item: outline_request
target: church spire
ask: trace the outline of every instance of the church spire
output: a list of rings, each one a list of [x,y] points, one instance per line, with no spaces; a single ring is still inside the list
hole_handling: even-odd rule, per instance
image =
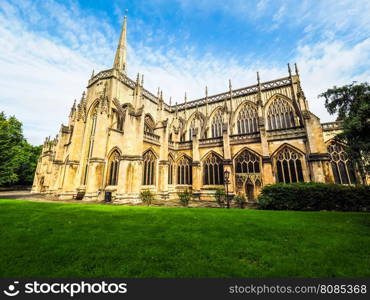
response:
[[[128,17],[124,16],[124,20],[117,49],[114,61],[113,69],[114,68],[125,73],[126,73],[127,69],[126,68],[126,55],[127,49],[126,44],[127,18]]]

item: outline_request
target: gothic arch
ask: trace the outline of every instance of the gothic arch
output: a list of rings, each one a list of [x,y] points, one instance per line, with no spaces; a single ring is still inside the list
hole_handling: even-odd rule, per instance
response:
[[[276,149],[275,149],[271,155],[271,157],[277,156],[275,155],[281,150],[286,147],[290,148],[294,151],[296,151],[300,153],[301,155],[305,156],[305,153],[303,151],[296,147],[288,143],[284,143],[282,144]]]
[[[177,158],[176,163],[176,183],[179,184],[184,184],[191,185],[192,183],[192,158],[184,153],[183,153]]]
[[[120,155],[121,155],[118,148],[114,147],[110,153],[108,157],[107,164],[106,185],[117,185],[118,183],[118,175],[119,171]]]
[[[150,148],[143,153],[143,165],[142,184],[145,185],[154,185],[156,181],[157,169],[157,165],[158,155]]]
[[[148,132],[153,133],[155,128],[155,123],[156,125],[154,118],[150,115],[152,114],[146,113],[144,119],[144,132]]]
[[[292,99],[291,99],[287,96],[280,93],[276,93],[270,97],[266,102],[264,106],[264,111],[266,112],[269,108],[269,107],[273,101],[278,99],[280,98],[286,100],[293,108],[293,103]]]
[[[180,153],[176,159],[175,160],[176,163],[182,159],[185,158],[191,160],[193,160],[191,159],[193,158],[188,155],[184,153]]]
[[[250,149],[252,148],[246,147],[242,147],[244,148],[241,148],[238,152],[233,155],[232,159],[234,159],[238,156],[244,151],[246,150],[259,157],[262,157],[262,155],[254,150]]]
[[[213,138],[220,137],[222,136],[223,119],[224,107],[222,106],[217,106],[212,112],[210,116],[208,121],[211,132],[210,132],[209,136]]]
[[[176,164],[175,163],[175,158],[173,154],[171,153],[169,153],[168,156],[168,184],[174,184],[174,180],[175,168]]]
[[[193,112],[186,122],[185,127],[183,134],[188,135],[185,137],[189,140],[191,140],[191,135],[192,137],[193,132],[196,128],[192,126],[195,126],[194,122],[196,118],[197,119],[200,121],[201,125],[199,129],[200,131],[200,138],[203,138],[205,133],[206,123],[206,119],[204,115],[200,112],[198,111],[194,111],[196,112]]]
[[[202,163],[203,184],[206,185],[223,185],[224,181],[224,177],[223,160],[222,156],[215,152],[216,151],[211,150],[204,156],[203,157],[201,161]]]
[[[118,146],[115,146],[111,148],[109,152],[108,151],[106,157],[109,158],[114,151],[117,151],[120,156],[122,155],[122,152]]]
[[[153,148],[154,147],[150,147],[148,148],[143,152],[143,156],[148,152],[152,152],[153,154],[156,158],[157,159],[159,159],[159,156]]]
[[[232,117],[232,126],[234,134],[243,134],[254,133],[259,131],[258,118],[258,110],[256,104],[249,100],[245,100],[238,106],[235,112]]]
[[[298,126],[299,124],[299,120],[297,111],[292,100],[285,96],[280,94],[275,94],[268,100],[265,106],[264,110],[264,114],[266,121],[267,126],[266,126],[268,130],[282,129],[286,129]]]
[[[100,98],[96,98],[89,106],[87,110],[87,116],[88,116],[92,115],[95,109],[97,109],[98,106],[100,101]]]
[[[223,158],[222,154],[219,153],[214,150],[211,150],[209,151],[205,154],[204,154],[200,160],[201,162],[205,160],[207,157],[208,156],[212,154],[213,154],[221,158],[222,160]]]
[[[304,173],[305,157],[304,153],[295,147],[285,143],[276,150],[273,155],[273,164],[275,172],[276,178],[277,183],[285,183],[304,182]]]
[[[333,139],[331,139],[326,142],[327,149],[330,157],[330,163],[335,183],[340,184],[354,184],[358,183],[354,166],[350,160],[345,150],[345,144],[344,144]]]

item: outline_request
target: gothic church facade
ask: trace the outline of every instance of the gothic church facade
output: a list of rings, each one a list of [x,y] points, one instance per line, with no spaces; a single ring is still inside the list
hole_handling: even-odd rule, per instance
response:
[[[67,125],[62,125],[55,139],[46,138],[37,166],[32,191],[48,194],[61,199],[79,199],[85,201],[111,201],[115,203],[139,203],[141,190],[149,189],[156,195],[156,199],[162,201],[177,199],[177,191],[186,188],[191,189],[194,201],[214,201],[215,189],[225,186],[224,173],[230,174],[227,189],[231,195],[241,194],[253,203],[263,186],[279,182],[334,182],[346,184],[360,182],[341,145],[334,142],[333,138],[340,130],[340,123],[336,122],[321,124],[319,118],[310,112],[308,102],[303,92],[297,67],[293,73],[288,66],[288,76],[267,82],[261,82],[258,75],[256,84],[238,89],[233,89],[230,82],[227,92],[209,96],[206,88],[205,98],[189,101],[174,105],[165,104],[161,91],[154,95],[144,88],[143,78],[138,75],[136,80],[131,80],[126,74],[126,22],[125,18],[112,68],[92,75],[79,103],[73,104]]]

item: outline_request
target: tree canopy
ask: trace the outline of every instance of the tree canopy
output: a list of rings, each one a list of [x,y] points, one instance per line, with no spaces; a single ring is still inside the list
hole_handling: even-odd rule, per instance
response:
[[[337,121],[343,121],[343,132],[337,135],[336,139],[342,142],[346,145],[346,150],[349,156],[356,164],[362,174],[370,171],[370,85],[367,83],[359,83],[353,82],[352,84],[341,86],[343,87],[334,87],[319,95],[319,97],[325,97],[325,106],[330,114],[337,114]]]
[[[34,146],[28,143],[26,139],[24,138],[22,130],[22,123],[13,116],[7,118],[4,112],[0,112],[0,186],[17,184],[24,185],[32,184],[34,173],[37,165],[37,161],[41,151],[42,146]]]

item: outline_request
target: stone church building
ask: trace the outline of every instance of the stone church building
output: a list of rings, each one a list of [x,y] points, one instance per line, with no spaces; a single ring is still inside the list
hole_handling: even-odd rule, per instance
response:
[[[143,78],[138,75],[135,81],[127,77],[126,52],[126,17],[112,68],[91,76],[79,102],[74,104],[69,115],[68,125],[62,125],[55,139],[46,138],[38,163],[32,190],[52,195],[61,199],[78,199],[88,201],[111,201],[115,203],[140,203],[140,191],[148,189],[155,193],[157,200],[166,201],[178,199],[177,192],[185,188],[191,189],[195,201],[214,201],[215,190],[226,185],[224,181],[225,172],[230,173],[227,188],[231,195],[242,194],[252,203],[263,186],[274,183],[307,182],[335,182],[345,184],[360,182],[360,177],[354,172],[341,144],[334,143],[333,138],[342,128],[339,122],[321,123],[319,118],[310,112],[308,102],[303,92],[297,67],[293,73],[288,65],[288,76],[267,82],[261,82],[258,73],[256,84],[234,90],[229,82],[229,90],[221,94],[209,95],[206,88],[204,98],[188,101],[185,96],[185,101],[177,105],[166,104],[160,91],[155,95],[144,88]]]

